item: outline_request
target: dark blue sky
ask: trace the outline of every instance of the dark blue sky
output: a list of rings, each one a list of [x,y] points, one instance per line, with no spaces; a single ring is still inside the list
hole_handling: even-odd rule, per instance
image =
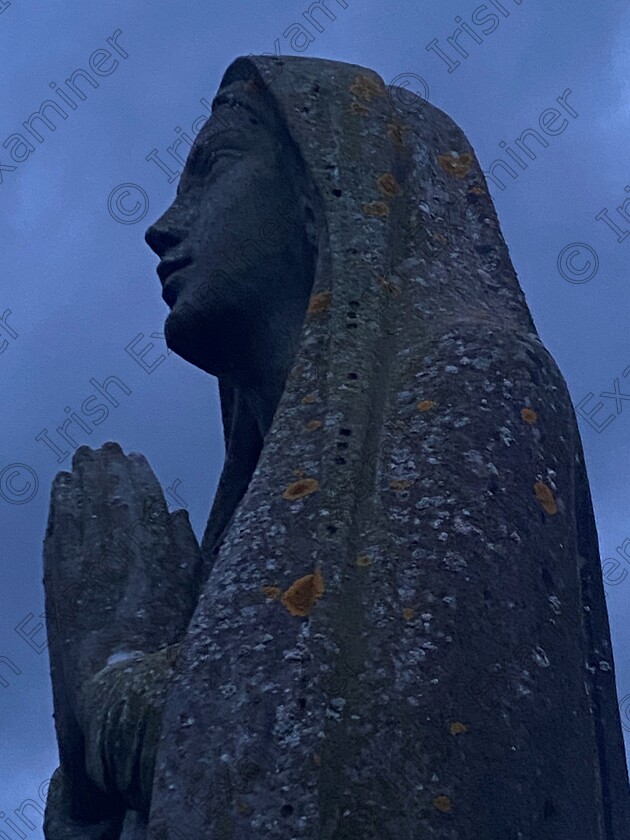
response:
[[[69,0],[60,7],[40,0],[0,0],[0,161],[3,249],[0,320],[3,434],[0,445],[1,592],[0,633],[0,831],[17,838],[5,818],[28,799],[39,804],[57,760],[44,632],[35,632],[43,607],[41,549],[52,477],[69,466],[74,448],[55,431],[73,411],[84,421],[71,427],[77,445],[119,440],[125,451],[144,452],[161,482],[187,503],[198,536],[205,523],[222,464],[223,446],[216,381],[167,352],[159,335],[167,311],[155,271],[157,260],[143,242],[144,229],[171,203],[176,185],[155,159],[178,166],[167,150],[182,132],[195,133],[228,64],[238,55],[265,52],[326,57],[371,66],[389,83],[407,84],[453,117],[464,129],[486,171],[499,157],[511,166],[515,178],[502,169],[505,189],[490,181],[502,229],[540,335],[560,366],[579,412],[600,538],[626,738],[630,737],[630,527],[627,465],[630,452],[630,347],[626,317],[630,302],[626,265],[630,234],[630,170],[626,141],[630,131],[628,7],[620,0],[595,5],[585,0],[471,0],[412,1],[326,0],[335,20],[316,12],[319,28],[306,20],[307,0],[233,0],[229,5],[207,0],[92,3]],[[41,142],[23,126],[47,98],[65,109],[47,112],[57,129],[31,122]],[[28,837],[43,837],[35,805],[22,808],[35,827],[16,820]],[[107,414],[94,408],[103,398],[86,402],[110,376]],[[515,142],[530,128],[544,141],[528,132],[529,155]],[[133,356],[153,342],[141,362]],[[626,218],[618,210],[628,198]]]

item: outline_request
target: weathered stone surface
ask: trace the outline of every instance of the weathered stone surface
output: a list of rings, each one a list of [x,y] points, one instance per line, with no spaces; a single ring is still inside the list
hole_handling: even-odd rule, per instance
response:
[[[112,638],[131,641],[147,656],[94,677],[111,645],[97,622],[92,644],[83,645],[79,626],[74,647],[50,653],[67,661],[70,690],[56,696],[56,709],[76,708],[76,658],[93,681],[105,677],[109,706],[140,697],[138,715],[105,719],[97,703],[82,702],[93,714],[58,728],[58,735],[105,745],[123,721],[126,747],[88,765],[92,785],[110,774],[126,792],[90,816],[118,818],[110,833],[76,836],[116,837],[124,807],[147,814],[146,778],[155,738],[135,738],[133,720],[162,720],[148,819],[127,816],[123,838],[190,838],[345,840],[530,840],[624,840],[630,820],[630,802],[595,527],[579,434],[566,384],[536,331],[508,254],[478,161],[463,133],[445,114],[425,102],[390,96],[378,75],[359,66],[305,58],[237,59],[223,78],[217,111],[196,142],[173,207],[148,231],[147,242],[161,255],[169,346],[219,379],[227,459],[202,546],[204,583],[198,600],[182,575],[172,585],[184,600],[185,622],[169,611],[173,632],[141,639],[126,607]],[[85,553],[75,531],[50,554],[71,580]],[[254,241],[268,246],[268,220],[276,221],[275,244],[256,264],[229,261]],[[142,584],[134,608],[147,597],[160,619],[159,594]],[[178,640],[179,656],[162,653],[163,671],[149,657]],[[168,573],[164,561],[158,571],[144,568],[153,581]],[[286,202],[292,200],[297,224],[287,221]],[[50,610],[55,585],[46,583]]]
[[[46,838],[119,838],[125,810],[132,807],[148,813],[156,744],[159,737],[162,705],[175,658],[176,643],[185,630],[198,598],[201,568],[199,548],[184,510],[169,514],[158,482],[142,455],[124,455],[118,444],[107,444],[96,452],[82,446],[75,454],[72,473],[59,473],[52,487],[50,513],[44,548],[44,585],[56,728],[61,762],[51,785],[45,823]]]

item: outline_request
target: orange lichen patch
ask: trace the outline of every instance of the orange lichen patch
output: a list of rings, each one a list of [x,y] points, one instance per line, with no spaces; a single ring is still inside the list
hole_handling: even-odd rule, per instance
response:
[[[262,591],[267,597],[276,600],[281,594],[281,589],[276,586],[263,586]]]
[[[540,481],[535,483],[534,488],[536,496],[543,508],[548,514],[553,515],[557,513],[558,511],[557,505],[552,492],[550,488],[542,482]]]
[[[384,201],[373,201],[362,206],[362,211],[366,216],[381,217],[387,217],[390,212],[389,206]]]
[[[253,813],[253,809],[250,805],[240,800],[237,806],[240,813],[248,816]]]
[[[319,490],[319,483],[316,479],[310,478],[300,478],[300,479],[288,485],[281,496],[285,499],[292,501],[302,498],[318,490]]]
[[[537,413],[531,408],[523,407],[520,411],[521,418],[529,424],[535,424],[538,420]]]
[[[385,92],[384,85],[367,76],[357,75],[354,81],[350,88],[351,92],[360,99],[368,101],[377,96],[384,96]]]
[[[418,402],[416,407],[418,411],[423,412],[431,410],[435,405],[435,401],[431,400],[423,400]]]
[[[366,567],[372,565],[372,560],[369,556],[363,555],[359,555],[356,559],[356,565],[360,567]]]
[[[380,176],[377,180],[377,185],[380,191],[385,195],[389,197],[395,197],[402,194],[402,190],[392,173],[388,172]]]
[[[307,312],[311,314],[325,312],[330,306],[332,299],[332,291],[323,291],[312,295],[309,301]]]
[[[362,116],[366,116],[370,114],[369,110],[366,106],[362,104],[357,102],[353,102],[350,107],[351,114]]]
[[[314,753],[313,758],[313,760],[316,766],[321,766],[321,757],[319,753]]]
[[[312,419],[305,425],[305,429],[310,432],[318,429],[322,427],[322,421],[318,419]]]
[[[464,724],[458,721],[456,721],[451,723],[449,728],[452,735],[462,734],[468,732],[468,727]]]
[[[474,185],[466,192],[470,195],[483,195],[487,194],[486,190],[482,186],[478,185]]]
[[[390,488],[396,491],[400,491],[405,490],[411,485],[411,481],[404,479],[395,479],[390,481]]]
[[[294,470],[293,471],[293,475],[294,475],[298,478],[303,478],[305,475],[305,470],[302,468],[298,468]]]
[[[314,574],[310,574],[298,579],[286,590],[282,597],[281,602],[292,615],[297,616],[304,616],[308,615],[316,602],[321,596],[325,590],[324,587],[323,577],[318,569]]]
[[[467,153],[460,155],[451,151],[451,153],[445,154],[438,156],[438,162],[441,168],[458,179],[464,178],[469,172],[472,162],[472,156]]]
[[[393,122],[388,124],[387,134],[389,138],[398,148],[402,148],[404,144],[404,131],[405,127],[399,122]]]
[[[309,394],[305,396],[304,396],[301,401],[304,404],[311,404],[315,402],[316,400],[316,395],[314,394]]]
[[[433,801],[433,805],[440,811],[444,813],[449,813],[452,809],[452,803],[449,797],[445,795],[438,795]]]
[[[402,613],[405,620],[409,621],[409,620],[413,619],[414,615],[415,615],[415,611],[413,608],[407,607],[408,608],[404,608]]]

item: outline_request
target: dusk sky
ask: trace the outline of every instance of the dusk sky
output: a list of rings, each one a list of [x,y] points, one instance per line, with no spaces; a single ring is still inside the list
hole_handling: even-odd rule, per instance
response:
[[[0,184],[3,240],[0,328],[3,433],[0,444],[1,593],[0,632],[0,837],[40,838],[46,785],[58,763],[43,618],[42,553],[51,483],[57,471],[70,469],[72,452],[82,443],[95,448],[110,439],[147,456],[173,508],[187,506],[197,536],[201,538],[224,458],[217,381],[167,352],[162,333],[167,310],[155,271],[158,260],[144,242],[144,231],[172,202],[186,145],[179,136],[198,132],[226,68],[239,55],[271,53],[329,58],[372,67],[386,83],[406,86],[449,114],[464,129],[484,169],[513,262],[540,335],[566,379],[579,419],[599,534],[626,745],[630,750],[630,491],[627,466],[630,461],[630,286],[626,270],[630,238],[630,165],[627,150],[630,127],[630,7],[622,0],[595,5],[585,0],[444,0],[421,3],[416,0],[325,0],[331,16],[319,10],[309,19],[307,0],[141,2],[116,0],[101,4],[69,0],[61,6],[38,0],[0,0],[1,56]],[[62,110],[48,110],[54,129],[28,119],[49,99]],[[536,156],[525,155],[514,142],[531,128],[543,139],[529,144]],[[72,412],[83,421],[68,427],[73,444],[57,431]],[[105,399],[106,412],[93,413]]]

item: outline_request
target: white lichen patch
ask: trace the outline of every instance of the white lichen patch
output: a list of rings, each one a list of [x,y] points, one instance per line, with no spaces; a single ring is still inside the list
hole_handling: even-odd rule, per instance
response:
[[[108,666],[115,665],[135,659],[141,658],[145,656],[144,652],[137,650],[128,651],[124,650],[113,653],[110,655],[106,663],[106,667]]]
[[[551,595],[548,599],[549,603],[550,603],[551,607],[556,614],[560,614],[561,610],[561,602],[559,598],[555,595]]]
[[[406,405],[412,402],[417,398],[413,391],[405,390],[399,392],[397,396],[397,401],[402,404]]]
[[[549,660],[543,648],[538,645],[532,651],[532,658],[539,667],[546,668],[550,666]]]
[[[440,506],[446,502],[446,500],[444,496],[437,495],[432,497],[424,496],[415,504],[415,508],[419,510],[425,509],[429,507],[436,507]]]
[[[554,480],[556,476],[556,471],[550,468],[546,469],[547,478],[547,482],[553,490],[556,490],[557,488]]]
[[[482,455],[479,451],[475,450],[470,450],[463,453],[463,458],[469,463],[475,464],[480,466],[484,464],[484,459]]]
[[[499,430],[500,439],[506,446],[510,446],[514,441],[511,431],[508,427],[502,426]]]
[[[468,536],[473,535],[479,535],[483,540],[483,532],[477,527],[463,520],[461,516],[458,515],[454,517],[453,524],[454,531],[459,534]]]
[[[462,556],[448,550],[442,562],[445,567],[451,571],[459,572],[467,568],[468,565],[466,560]]]

